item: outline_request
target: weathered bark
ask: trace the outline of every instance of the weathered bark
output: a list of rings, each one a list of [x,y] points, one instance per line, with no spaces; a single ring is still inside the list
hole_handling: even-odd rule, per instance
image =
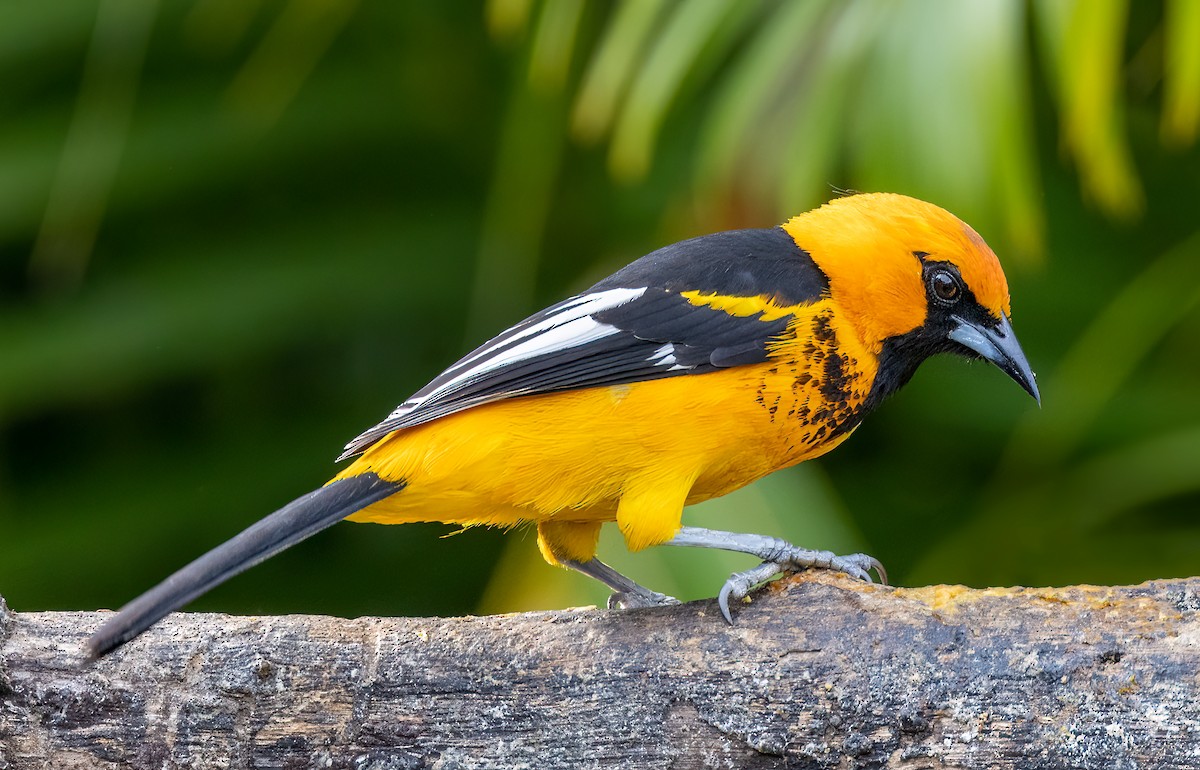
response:
[[[0,602],[0,768],[137,767],[551,768],[628,767],[669,768],[1131,768],[1200,767],[1200,579],[1155,582],[1136,587],[972,590],[956,587],[901,589],[871,586],[812,572],[763,592],[727,627],[710,602],[636,612],[581,610],[478,618],[358,619],[177,614],[107,660],[81,667],[79,645],[106,615],[98,613],[9,613]]]

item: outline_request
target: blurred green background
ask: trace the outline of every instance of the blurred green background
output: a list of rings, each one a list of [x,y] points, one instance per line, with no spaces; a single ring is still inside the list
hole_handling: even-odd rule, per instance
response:
[[[471,2],[20,0],[0,6],[0,592],[16,610],[115,607],[271,510],[328,479],[341,446],[490,334],[664,243],[714,230],[775,224],[846,189],[899,191],[940,203],[976,226],[1005,262],[1014,298],[1014,323],[1042,385],[1042,411],[994,367],[935,359],[835,453],[689,511],[690,523],[782,535],[807,546],[874,553],[900,584],[1122,583],[1200,573],[1200,102],[1200,2],[1179,1],[735,0],[506,0]],[[445,539],[450,527],[339,525],[196,601],[194,609],[268,613],[453,614],[603,602],[598,585],[540,562],[531,533],[473,530]],[[744,557],[659,549],[630,556],[610,532],[601,555],[646,584],[687,598],[710,596]]]

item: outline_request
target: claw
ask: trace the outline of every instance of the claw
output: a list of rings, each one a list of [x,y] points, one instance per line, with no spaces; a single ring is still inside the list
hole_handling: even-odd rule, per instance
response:
[[[734,625],[733,620],[729,606],[729,597],[732,591],[731,583],[727,581],[722,587],[717,598],[719,608],[728,625]]]
[[[872,557],[868,557],[871,563],[870,568],[876,572],[880,580],[880,584],[885,586],[888,585],[888,576],[886,570],[880,561]]]

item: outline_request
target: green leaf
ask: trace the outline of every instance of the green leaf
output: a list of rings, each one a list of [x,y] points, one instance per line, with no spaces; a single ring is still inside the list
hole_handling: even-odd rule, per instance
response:
[[[572,113],[571,125],[576,138],[585,143],[596,142],[608,132],[614,120],[618,105],[626,93],[646,44],[664,7],[664,0],[622,0],[613,15],[584,76]]]
[[[1165,40],[1164,65],[1162,135],[1164,142],[1178,146],[1194,144],[1200,122],[1200,44],[1200,4],[1191,0],[1167,0],[1163,29]]]

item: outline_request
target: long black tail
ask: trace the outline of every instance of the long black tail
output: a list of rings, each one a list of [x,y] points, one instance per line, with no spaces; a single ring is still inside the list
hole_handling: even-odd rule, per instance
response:
[[[406,483],[382,480],[372,472],[341,479],[301,497],[259,521],[231,539],[192,562],[122,608],[120,612],[94,633],[86,643],[92,659],[99,658],[136,637],[162,618],[228,579],[358,511],[403,489]]]

